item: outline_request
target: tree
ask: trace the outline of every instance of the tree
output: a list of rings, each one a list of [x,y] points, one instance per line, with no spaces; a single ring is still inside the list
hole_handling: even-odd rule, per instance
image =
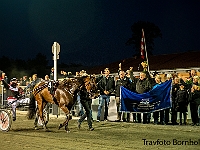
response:
[[[135,50],[136,54],[136,55],[140,55],[140,51],[141,45],[140,46],[142,34],[142,28],[144,29],[145,39],[147,52],[151,55],[154,48],[154,39],[159,37],[162,38],[161,30],[160,30],[158,26],[157,26],[153,23],[141,21],[138,21],[131,26],[132,36],[126,43],[126,45],[133,45],[133,49]]]
[[[30,66],[31,72],[31,74],[36,74],[34,73],[38,74],[38,77],[43,77],[47,74],[48,74],[50,73],[46,71],[46,69],[48,65],[48,61],[45,55],[44,55],[40,53],[38,53],[34,59],[30,60],[29,59],[28,66]]]

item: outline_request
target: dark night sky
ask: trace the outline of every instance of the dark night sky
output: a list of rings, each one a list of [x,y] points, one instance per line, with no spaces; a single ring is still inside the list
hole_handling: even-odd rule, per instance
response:
[[[0,27],[0,57],[5,56],[12,58],[17,58],[22,59],[33,58],[40,52],[46,55],[49,62],[53,64],[51,48],[54,41],[57,41],[61,46],[61,50],[59,62],[68,63],[81,63],[84,65],[96,65],[108,63],[131,57],[135,53],[132,48],[132,46],[126,46],[125,43],[132,36],[131,27],[132,24],[139,21],[148,21],[153,23],[158,26],[161,30],[163,37],[155,40],[155,48],[153,54],[155,55],[182,52],[190,50],[199,50],[200,34],[200,0],[165,0],[167,1],[154,0],[74,0],[0,0]]]

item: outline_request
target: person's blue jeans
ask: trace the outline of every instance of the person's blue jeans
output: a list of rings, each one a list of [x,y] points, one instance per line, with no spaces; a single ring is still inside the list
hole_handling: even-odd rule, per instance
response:
[[[97,116],[97,120],[100,120],[100,116],[101,116],[102,109],[105,103],[105,107],[104,120],[107,120],[108,112],[108,108],[110,100],[110,96],[106,95],[100,95],[99,98],[99,103]]]
[[[77,95],[77,101],[79,109],[79,112],[78,115],[81,116],[85,113],[84,112],[83,107],[80,101],[80,95]]]

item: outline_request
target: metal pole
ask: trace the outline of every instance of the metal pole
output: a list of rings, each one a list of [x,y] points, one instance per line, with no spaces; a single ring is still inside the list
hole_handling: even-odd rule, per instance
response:
[[[149,64],[147,51],[146,46],[145,37],[144,33],[144,29],[142,29],[143,34],[144,38],[143,41],[144,39],[144,48],[146,56],[147,64],[147,69],[149,73]]]
[[[59,55],[58,55],[60,51],[60,45],[56,42],[55,41],[52,47],[52,53],[54,54],[53,58],[54,62],[54,81],[58,80],[57,79],[57,59],[59,59]],[[58,110],[58,106],[54,104],[52,104],[52,113],[53,115],[57,115],[57,118],[59,113]]]
[[[2,107],[4,104],[4,85],[1,85],[2,89]]]
[[[54,79],[56,82],[57,78],[57,42],[54,42],[53,47],[53,49],[54,53],[53,51],[54,57],[53,55],[54,60],[53,58],[54,62]]]

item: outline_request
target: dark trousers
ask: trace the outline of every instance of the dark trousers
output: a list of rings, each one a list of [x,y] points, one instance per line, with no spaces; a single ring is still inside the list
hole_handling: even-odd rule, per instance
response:
[[[177,124],[177,115],[176,106],[174,102],[172,102],[172,106],[171,111],[172,112],[171,117],[171,121],[173,125]]]
[[[91,110],[91,106],[92,100],[82,100],[81,98],[81,105],[82,103],[84,110],[85,108],[85,113],[80,117],[79,122],[81,123],[87,116],[87,120],[89,128],[92,128],[92,123]]]
[[[160,112],[160,122],[163,123],[165,122],[165,112],[166,111],[162,110]]]
[[[133,113],[133,122],[137,122],[136,113]]]
[[[141,123],[141,113],[138,113],[136,114],[137,118],[137,122],[140,123]]]
[[[179,113],[180,117],[179,115],[180,119],[180,124],[182,124],[182,115],[183,113],[184,120],[184,124],[186,124],[186,122],[187,116],[185,115],[187,115],[186,112],[181,112]]]
[[[154,120],[154,124],[155,122],[157,125],[159,117],[160,114],[160,123],[163,124],[165,123],[165,110],[159,110],[161,111],[157,111],[153,113]]]
[[[165,109],[165,123],[168,124],[169,122],[169,116],[170,108],[166,108],[168,109]]]
[[[150,123],[151,114],[149,113],[143,113],[143,122],[144,124],[149,123]],[[141,113],[137,113],[136,116],[137,116],[136,119],[137,117],[137,122],[140,123],[141,123]]]
[[[153,112],[154,123],[157,124],[158,122],[159,115],[159,111],[155,111],[157,112]]]
[[[150,123],[151,113],[143,113],[143,124],[147,124]]]
[[[190,108],[192,121],[194,124],[199,123],[198,114],[198,105],[194,102],[190,102]]]

